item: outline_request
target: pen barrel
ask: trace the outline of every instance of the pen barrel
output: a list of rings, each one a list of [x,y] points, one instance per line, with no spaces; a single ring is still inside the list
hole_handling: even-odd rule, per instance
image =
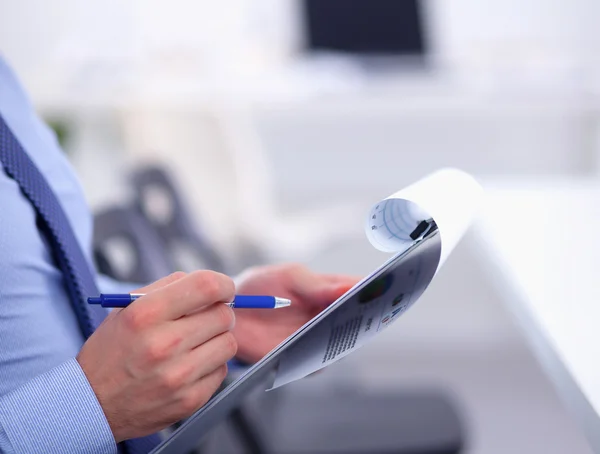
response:
[[[256,309],[264,309],[275,308],[275,297],[269,296],[237,295],[234,300],[234,308],[239,309],[247,308]]]
[[[133,297],[129,295],[123,294],[101,294],[101,304],[103,307],[116,308],[121,308],[126,307],[135,299],[138,297]]]

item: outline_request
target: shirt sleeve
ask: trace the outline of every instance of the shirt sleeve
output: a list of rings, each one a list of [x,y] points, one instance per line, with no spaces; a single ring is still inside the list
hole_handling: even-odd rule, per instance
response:
[[[74,358],[34,378],[0,398],[0,452],[5,454],[22,453],[58,453],[117,454],[117,446],[103,411],[89,383],[78,362]]]

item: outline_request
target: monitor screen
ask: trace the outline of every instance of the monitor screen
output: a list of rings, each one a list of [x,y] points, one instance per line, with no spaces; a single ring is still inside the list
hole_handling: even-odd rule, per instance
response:
[[[305,27],[306,49],[310,51],[326,51],[373,55],[422,55],[426,52],[422,20],[422,8],[419,0],[302,0]]]

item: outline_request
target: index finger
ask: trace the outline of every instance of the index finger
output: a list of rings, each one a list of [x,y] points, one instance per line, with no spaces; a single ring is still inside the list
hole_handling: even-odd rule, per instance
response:
[[[133,306],[137,303],[143,304],[149,311],[158,313],[163,320],[175,320],[191,313],[195,312],[215,303],[224,303],[233,301],[235,294],[235,286],[232,279],[223,274],[211,271],[195,271],[147,295],[142,299],[137,300],[129,306]]]

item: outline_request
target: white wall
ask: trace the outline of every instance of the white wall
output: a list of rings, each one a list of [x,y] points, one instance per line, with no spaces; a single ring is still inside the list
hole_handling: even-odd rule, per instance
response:
[[[597,22],[600,17],[600,5],[595,0],[574,0],[566,2],[559,0],[530,0],[522,1],[514,0],[481,2],[476,0],[428,0],[438,39],[435,44],[444,59],[463,61],[470,59],[492,64],[502,64],[512,59],[514,62],[526,64],[529,58],[539,61],[584,59],[593,57],[600,46],[600,35],[598,31]],[[494,61],[497,57],[500,61]]]

